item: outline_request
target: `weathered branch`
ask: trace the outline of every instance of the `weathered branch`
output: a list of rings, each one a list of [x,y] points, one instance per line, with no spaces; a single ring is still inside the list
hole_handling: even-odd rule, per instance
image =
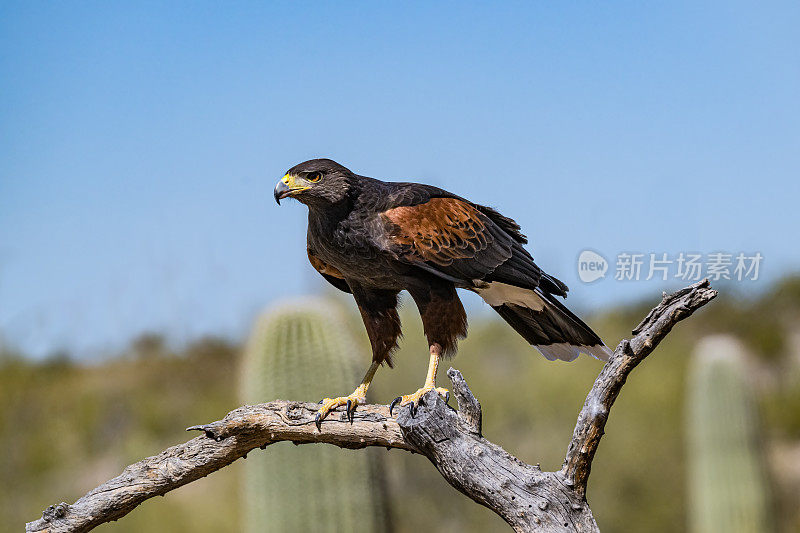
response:
[[[566,456],[562,472],[569,483],[582,495],[585,491],[592,461],[605,427],[609,412],[630,372],[650,354],[660,342],[671,330],[673,326],[716,297],[717,291],[710,288],[709,280],[705,279],[670,295],[663,294],[662,300],[633,331],[634,338],[622,340],[616,348],[614,355],[601,371],[587,397],[578,419]]]
[[[186,429],[203,431],[204,435],[167,449],[155,456],[149,457],[129,466],[117,477],[93,489],[73,504],[60,503],[45,510],[42,519],[26,524],[26,532],[79,532],[88,531],[103,523],[120,518],[148,499],[165,493],[208,475],[247,455],[251,450],[282,441],[290,441],[296,444],[315,443],[329,443],[345,448],[362,448],[368,446],[380,446],[414,451],[413,447],[406,442],[395,419],[390,417],[386,406],[370,405],[359,407],[352,425],[347,421],[344,413],[332,413],[325,421],[322,432],[317,431],[314,420],[319,404],[285,401],[275,401],[253,406],[244,406],[232,411],[222,420]]]
[[[448,371],[459,406],[458,412],[448,407],[437,393],[429,392],[424,399],[424,403],[413,418],[408,408],[398,413],[398,423],[407,442],[429,459],[447,481],[459,491],[498,514],[516,531],[525,532],[530,531],[559,532],[567,531],[588,532],[599,531],[585,499],[565,483],[561,472],[544,472],[537,466],[528,465],[480,435],[480,406],[469,390],[461,374],[452,368]]]
[[[381,446],[425,454],[451,486],[500,515],[517,531],[598,531],[597,526],[585,498],[585,489],[592,461],[606,422],[609,410],[631,370],[647,356],[675,324],[715,297],[717,293],[704,281],[665,297],[634,331],[634,337],[619,344],[611,361],[605,365],[588,396],[579,417],[563,468],[557,472],[544,472],[517,459],[481,436],[481,408],[460,373],[450,368],[448,372],[459,407],[458,413],[448,406],[434,393],[429,393],[413,417],[409,408],[402,408],[395,419],[389,416],[386,406],[370,405],[359,407],[351,425],[343,412],[331,413],[318,432],[313,423],[318,404],[282,401],[238,408],[219,421],[187,429],[203,431],[203,435],[127,467],[121,475],[95,488],[71,505],[63,503],[49,507],[40,519],[26,525],[26,532],[88,531],[101,524],[124,516],[147,499],[170,491],[224,467],[253,450],[280,441],[291,441],[296,444],[327,443],[346,448]]]

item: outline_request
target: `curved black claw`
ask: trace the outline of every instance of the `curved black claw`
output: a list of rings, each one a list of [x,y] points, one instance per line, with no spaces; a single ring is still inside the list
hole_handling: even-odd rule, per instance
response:
[[[353,423],[354,419],[355,407],[356,407],[350,399],[348,399],[346,405],[346,413],[347,417],[351,424]]]
[[[315,424],[319,432],[320,430],[321,432],[321,424],[322,420],[320,414],[321,413],[317,413],[315,417]]]
[[[414,418],[416,414],[417,410],[417,404],[413,401],[409,404],[410,408],[411,417]]]
[[[324,403],[324,399],[322,401],[321,399],[318,403],[319,405],[320,403],[320,405]]]
[[[446,404],[449,402],[450,394],[449,390],[448,392],[446,392],[444,400]]]
[[[399,396],[392,400],[392,401],[389,405],[389,410],[390,416],[392,416],[392,412],[394,407],[402,400],[402,396]]]

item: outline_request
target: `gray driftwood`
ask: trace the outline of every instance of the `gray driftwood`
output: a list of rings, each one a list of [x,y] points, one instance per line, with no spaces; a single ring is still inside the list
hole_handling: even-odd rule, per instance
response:
[[[127,467],[120,475],[90,491],[73,504],[61,503],[47,508],[41,518],[26,525],[26,532],[88,531],[101,524],[121,518],[147,499],[163,494],[218,470],[256,449],[281,441],[291,441],[296,444],[327,443],[346,448],[377,446],[400,449],[425,455],[453,487],[498,514],[517,531],[569,531],[590,532],[599,530],[584,496],[593,458],[602,435],[610,409],[631,370],[647,357],[677,322],[687,317],[714,298],[717,294],[706,280],[664,297],[633,332],[633,338],[622,340],[596,380],[579,415],[562,469],[556,472],[544,472],[521,461],[481,436],[481,408],[460,373],[451,368],[448,372],[460,410],[455,411],[432,392],[427,395],[413,417],[408,407],[401,409],[394,419],[384,405],[359,406],[353,424],[347,422],[344,412],[331,413],[318,432],[313,423],[318,404],[283,401],[240,407],[221,420],[187,429],[201,431],[202,435]]]

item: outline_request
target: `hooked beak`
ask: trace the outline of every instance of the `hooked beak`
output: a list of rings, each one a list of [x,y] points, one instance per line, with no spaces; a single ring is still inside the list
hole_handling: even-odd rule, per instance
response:
[[[297,184],[294,176],[287,174],[279,181],[274,190],[274,197],[277,203],[280,205],[280,200],[298,192],[308,189],[308,186],[300,185]]]
[[[280,204],[280,200],[288,196],[291,192],[291,189],[283,181],[279,181],[274,190],[274,197],[279,206]]]

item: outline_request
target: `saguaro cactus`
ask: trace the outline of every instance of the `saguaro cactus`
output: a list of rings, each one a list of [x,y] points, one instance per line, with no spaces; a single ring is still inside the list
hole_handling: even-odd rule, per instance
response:
[[[687,407],[688,439],[689,523],[692,533],[759,533],[772,530],[769,504],[769,490],[760,447],[759,425],[749,389],[744,377],[744,349],[736,339],[728,336],[707,337],[699,343],[691,365]]]
[[[384,487],[376,475],[380,468],[377,450],[350,451],[328,446],[294,446],[289,443],[278,443],[268,447],[265,453],[251,454],[246,466],[244,485],[244,530],[249,532],[328,531],[334,532],[345,531],[352,532],[384,531],[388,528]],[[277,399],[312,399],[349,393],[358,382],[369,360],[352,337],[341,314],[334,305],[318,299],[285,304],[268,311],[258,319],[247,345],[242,366],[241,392],[243,402],[252,404]]]

